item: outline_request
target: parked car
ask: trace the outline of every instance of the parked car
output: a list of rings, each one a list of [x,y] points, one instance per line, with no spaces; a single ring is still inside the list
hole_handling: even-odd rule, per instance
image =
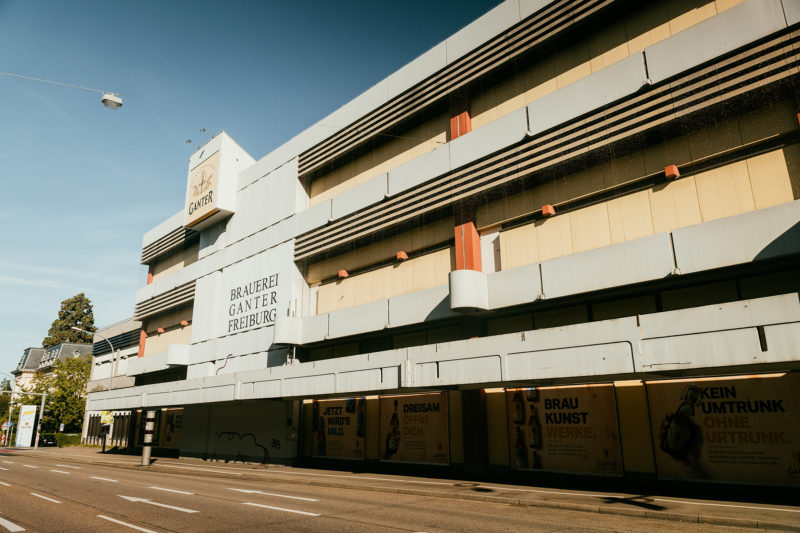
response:
[[[43,447],[46,446],[57,446],[57,441],[54,435],[40,435],[38,445]]]

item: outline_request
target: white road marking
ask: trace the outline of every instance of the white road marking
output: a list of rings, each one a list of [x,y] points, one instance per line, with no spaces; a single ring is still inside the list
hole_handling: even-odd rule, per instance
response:
[[[171,489],[152,486],[148,488],[152,489],[169,492],[182,494],[187,495],[193,495],[194,493]]]
[[[7,530],[11,532],[16,532],[25,531],[25,529],[7,520],[0,518],[0,526],[4,527]]]
[[[256,490],[241,489],[235,488],[229,488],[229,490],[251,494],[257,494],[276,497],[292,499],[307,501],[315,502],[319,501],[318,499],[286,495],[264,492]]]
[[[36,466],[24,464],[23,466],[29,468],[36,469],[40,467]]]
[[[7,487],[10,487],[11,485],[7,483],[0,481],[0,485],[3,485]]]
[[[169,468],[177,468],[181,469],[202,471],[217,470],[225,472],[235,472],[237,476],[242,474],[241,470],[225,468],[217,467],[191,467],[179,465],[175,465],[163,464],[159,461],[159,466],[163,466]]]
[[[769,507],[747,506],[735,504],[723,504],[699,502],[694,502],[678,500],[653,498],[655,499],[652,500],[657,501],[686,504],[691,505],[711,506],[722,507],[729,507],[750,509],[761,510],[776,511],[800,513],[800,510],[788,509]]]
[[[103,481],[112,482],[118,482],[117,480],[106,478],[94,476],[90,476],[91,479],[95,479]]]
[[[57,464],[54,466],[64,467],[74,469],[81,469],[81,467],[74,466],[70,465],[62,464]]]
[[[8,471],[8,469],[3,467],[0,467],[0,470],[7,471]]]
[[[146,503],[152,505],[170,509],[186,513],[196,513],[200,511],[180,507],[163,504],[156,502],[154,502],[148,499],[121,495],[117,495],[120,497],[129,501],[133,502]]]
[[[63,471],[59,470],[51,469],[51,473],[52,472],[63,474],[67,474],[67,475],[71,474],[71,472]]]
[[[60,501],[38,494],[32,492],[28,494],[30,494],[36,497],[55,503],[61,503]]]
[[[270,474],[305,475],[305,476],[322,477],[345,478],[354,479],[384,481],[396,483],[406,483],[436,485],[454,486],[454,483],[413,480],[406,480],[364,476],[353,476],[299,472],[282,470],[275,472],[270,472]],[[205,467],[191,467],[173,463],[163,463],[159,461],[159,465],[164,467],[203,471],[216,470],[227,472],[234,472],[240,475],[243,473],[252,474],[252,470],[247,470],[235,468],[215,467],[211,466]]]
[[[3,459],[3,463],[10,464],[15,464],[15,462],[14,461],[4,460]]]
[[[156,533],[155,531],[149,530],[132,524],[126,523],[104,515],[97,515],[98,517],[115,523],[123,526],[147,533]]]
[[[320,516],[319,514],[302,511],[297,510],[278,507],[271,506],[250,502],[245,502],[242,504],[246,505],[258,507],[267,509],[287,512],[304,515],[311,516]]]

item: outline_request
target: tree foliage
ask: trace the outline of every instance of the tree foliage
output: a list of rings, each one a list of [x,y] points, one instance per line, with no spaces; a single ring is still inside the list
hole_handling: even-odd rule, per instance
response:
[[[82,430],[86,399],[86,388],[91,370],[91,356],[81,356],[71,357],[64,360],[56,360],[50,373],[37,376],[33,382],[33,392],[41,393],[47,391],[47,397],[44,415],[42,419],[42,432],[54,432],[58,430],[60,424],[64,423],[64,432],[77,432]]]
[[[92,336],[72,329],[73,326],[92,332],[96,331],[93,315],[93,308],[90,300],[82,292],[61,302],[58,318],[53,321],[47,335],[42,342],[43,348],[48,348],[64,342],[81,343],[92,343]]]
[[[0,396],[0,424],[8,420],[8,413],[11,396],[10,394],[2,393]],[[0,381],[0,391],[8,391],[12,390],[11,384],[9,379],[5,378]]]

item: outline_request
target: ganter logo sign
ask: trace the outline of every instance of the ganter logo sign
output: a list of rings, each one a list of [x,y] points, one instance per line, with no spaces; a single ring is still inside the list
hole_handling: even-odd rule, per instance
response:
[[[216,203],[219,162],[219,153],[218,151],[193,169],[189,175],[185,216],[187,226],[195,225],[217,211]]]

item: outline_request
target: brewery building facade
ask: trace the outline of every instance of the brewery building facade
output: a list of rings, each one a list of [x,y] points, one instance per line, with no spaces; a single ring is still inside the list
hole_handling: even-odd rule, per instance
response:
[[[144,235],[141,260],[149,269],[147,283],[137,292],[134,320],[140,322],[138,352],[124,358],[124,379],[89,393],[89,412],[131,413],[134,426],[148,409],[173,416],[158,427],[180,438],[163,439],[176,454],[214,459],[313,464],[337,461],[439,465],[457,472],[535,471],[798,486],[800,477],[800,306],[800,125],[798,118],[800,3],[794,0],[555,0],[508,0],[258,161],[223,131],[190,156],[184,208]]]

